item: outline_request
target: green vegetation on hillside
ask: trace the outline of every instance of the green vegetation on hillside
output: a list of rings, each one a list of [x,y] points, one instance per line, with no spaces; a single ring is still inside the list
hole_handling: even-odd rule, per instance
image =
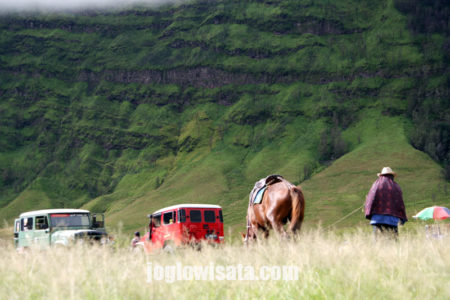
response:
[[[82,207],[106,212],[111,224],[123,223],[125,231],[145,226],[147,213],[167,205],[186,202],[222,204],[227,223],[235,226],[244,222],[248,193],[256,180],[275,172],[302,186],[307,197],[307,222],[323,221],[327,225],[361,205],[376,173],[388,164],[398,172],[409,216],[425,205],[449,203],[450,154],[449,150],[450,108],[448,87],[449,43],[447,23],[449,8],[445,1],[420,2],[420,13],[404,1],[236,1],[201,1],[157,8],[137,8],[119,12],[89,12],[77,14],[27,15],[1,15],[0,23],[0,219],[10,220],[24,210],[53,207]],[[354,215],[343,224],[350,225],[362,220],[361,215]]]

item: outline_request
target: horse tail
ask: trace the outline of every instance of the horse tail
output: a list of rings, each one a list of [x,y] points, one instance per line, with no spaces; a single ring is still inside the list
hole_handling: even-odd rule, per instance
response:
[[[304,217],[305,205],[305,201],[303,193],[299,187],[297,187],[293,186],[290,190],[290,191],[292,202],[291,220],[290,221],[289,230],[294,233],[299,230],[300,230]]]

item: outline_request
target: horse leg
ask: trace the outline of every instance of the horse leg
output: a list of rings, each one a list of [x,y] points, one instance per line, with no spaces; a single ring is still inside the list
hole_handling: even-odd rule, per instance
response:
[[[263,231],[263,235],[266,240],[269,236],[269,230],[266,228],[264,228]]]
[[[258,229],[258,235],[264,237],[262,238],[267,239],[269,235],[269,229],[263,226],[259,226]]]
[[[269,216],[268,215],[268,220],[274,230],[277,234],[283,238],[286,238],[287,236],[287,234],[282,223],[283,222],[277,222],[273,216],[273,215]]]

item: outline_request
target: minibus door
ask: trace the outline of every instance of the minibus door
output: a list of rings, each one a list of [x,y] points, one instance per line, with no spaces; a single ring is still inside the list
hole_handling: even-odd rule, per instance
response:
[[[17,249],[19,241],[20,224],[20,219],[15,219],[14,226],[14,245]]]
[[[41,248],[49,247],[50,243],[50,236],[48,219],[49,218],[45,215],[41,216],[36,216],[35,219],[35,223],[34,238],[33,242]]]
[[[176,216],[176,212],[174,211],[168,211],[170,212],[165,212],[163,215],[162,220],[164,227],[164,241],[169,240],[174,240],[176,236],[177,232]]]
[[[204,224],[203,226],[206,232],[205,233],[205,238],[208,240],[217,240],[220,230],[219,223],[220,225],[218,211],[213,209],[206,209],[203,211],[204,215]]]
[[[191,240],[192,238],[198,241],[198,240],[202,240],[204,236],[204,230],[202,227],[202,213],[200,209],[190,209],[187,216],[187,221],[189,224],[189,232]]]
[[[153,215],[151,221],[152,219],[152,227],[151,231],[152,233],[152,237],[151,239],[154,244],[158,247],[162,247],[163,241],[163,237],[161,227],[161,213],[159,213]]]
[[[21,247],[30,247],[33,241],[34,235],[33,226],[33,222],[34,218],[32,217],[25,217],[20,219],[20,228],[18,246]]]

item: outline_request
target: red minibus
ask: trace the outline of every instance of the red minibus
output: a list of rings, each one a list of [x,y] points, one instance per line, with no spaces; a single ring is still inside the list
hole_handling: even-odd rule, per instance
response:
[[[201,204],[181,204],[164,208],[148,215],[150,221],[148,231],[141,239],[142,244],[148,253],[156,249],[161,249],[170,250],[177,246],[189,244],[198,244],[202,241],[206,241],[216,243],[224,243],[224,238],[222,207],[217,205]]]

